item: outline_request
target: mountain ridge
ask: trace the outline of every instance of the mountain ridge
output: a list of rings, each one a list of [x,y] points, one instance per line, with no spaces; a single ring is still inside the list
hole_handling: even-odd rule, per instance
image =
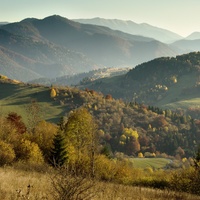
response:
[[[146,23],[141,23],[139,24],[134,22],[130,20],[124,21],[126,20],[112,19],[97,18],[99,17],[95,18],[89,19],[73,19],[73,20],[81,23],[90,24],[94,24],[104,26],[106,26],[115,30],[119,30],[135,35],[142,35],[147,37],[151,37],[165,43],[170,43],[173,41],[178,40],[183,38],[183,37],[166,29],[155,27],[157,26],[153,26]]]
[[[141,36],[136,36],[119,31],[115,31],[109,28],[100,26],[81,24],[57,15],[53,15],[42,19],[28,18],[21,21],[1,26],[0,33],[0,45],[26,57],[33,60],[37,64],[34,66],[28,64],[27,62],[26,66],[37,73],[39,73],[41,77],[54,78],[60,76],[76,73],[80,73],[104,67],[128,67],[132,66],[133,67],[138,64],[152,59],[156,57],[165,56],[172,56],[177,54],[176,50],[165,44],[155,40],[154,39]],[[22,63],[18,62],[18,64],[24,66]],[[45,70],[46,72],[48,76],[45,76]],[[25,80],[23,77],[19,80]],[[50,70],[48,72],[48,66]]]
[[[186,39],[193,40],[200,39],[200,32],[194,32],[192,33],[185,38]]]

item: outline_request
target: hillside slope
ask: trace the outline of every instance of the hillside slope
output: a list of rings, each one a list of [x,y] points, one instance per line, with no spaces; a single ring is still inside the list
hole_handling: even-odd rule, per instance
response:
[[[180,56],[164,58],[159,58],[137,66],[125,75],[111,78],[100,79],[86,84],[81,86],[83,88],[87,88],[92,89],[103,92],[105,94],[110,94],[117,98],[122,98],[127,101],[135,101],[149,105],[173,107],[173,103],[176,103],[188,100],[188,104],[181,105],[180,103],[179,106],[185,108],[189,106],[189,100],[195,98],[199,98],[199,82],[200,52],[195,52]],[[199,102],[196,102],[196,106],[197,106]]]
[[[0,86],[1,92],[0,96],[1,114],[2,116],[6,116],[9,112],[15,112],[23,118],[24,122],[28,125],[33,122],[37,123],[42,120],[58,123],[62,116],[65,122],[71,110],[84,107],[93,115],[98,126],[98,132],[100,139],[102,145],[106,145],[109,149],[110,153],[118,152],[122,152],[128,155],[137,155],[138,152],[155,152],[166,153],[169,155],[177,155],[177,149],[181,147],[185,152],[185,156],[192,156],[199,141],[198,135],[199,127],[199,121],[192,120],[191,117],[177,112],[157,110],[151,107],[147,107],[141,104],[130,103],[126,103],[121,100],[115,100],[109,95],[103,95],[92,90],[81,91],[76,88],[62,87],[54,88],[56,92],[56,97],[50,97],[51,88],[47,87],[21,83],[19,82],[13,81],[3,76],[0,76]]]
[[[9,77],[20,80],[25,81],[41,77],[45,77],[52,78],[59,76],[81,72],[88,70],[95,69],[96,65],[85,56],[80,53],[75,52],[49,42],[38,41],[30,37],[25,37],[27,36],[13,34],[5,30],[0,29],[0,43],[1,49],[4,54],[4,61],[0,67],[0,73],[7,75],[10,74]],[[25,77],[17,70],[17,66],[25,69],[24,71]],[[4,71],[2,70],[8,65],[12,66],[12,69]],[[8,64],[12,61],[12,62],[16,64]],[[33,76],[33,73],[38,74]],[[30,73],[25,73],[27,71]],[[31,76],[28,74],[32,74]]]

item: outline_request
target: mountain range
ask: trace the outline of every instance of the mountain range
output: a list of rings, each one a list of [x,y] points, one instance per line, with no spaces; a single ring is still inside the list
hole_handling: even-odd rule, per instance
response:
[[[28,18],[19,22],[7,24],[0,27],[0,61],[0,73],[14,79],[18,79],[23,81],[27,81],[42,77],[50,78],[54,78],[59,76],[68,75],[85,72],[99,68],[105,67],[133,67],[138,64],[162,56],[175,56],[178,52],[173,48],[166,44],[160,42],[152,38],[129,34],[102,26],[83,24],[64,18],[60,16],[55,15],[42,19]],[[22,76],[21,69],[25,69]]]
[[[175,49],[178,54],[188,53],[194,51],[200,51],[200,32],[194,32],[185,38],[171,31],[157,27],[144,23],[138,24],[132,21],[127,21],[115,19],[114,19],[92,18],[94,19],[75,19],[73,20],[81,23],[97,25],[104,26],[108,27],[114,30],[118,30],[134,35],[140,35],[146,37],[150,37],[167,44],[173,49]]]
[[[53,15],[42,19],[28,18],[16,23],[3,23],[0,27],[0,73],[9,77],[9,78],[24,81],[29,81],[40,78],[54,79],[61,76],[71,76],[80,73],[84,73],[101,68],[120,67],[125,67],[134,68],[135,66],[159,57],[170,57],[193,51],[200,51],[200,39],[198,39],[198,33],[194,33],[185,39],[175,33],[146,24],[137,24],[130,21],[112,20],[108,20],[97,18],[90,21],[101,24],[102,25],[82,24],[88,21],[78,20],[83,23],[76,22],[57,15]],[[158,41],[176,41],[169,44]],[[125,31],[130,33],[122,32]]]
[[[162,42],[167,43],[171,43],[178,40],[182,39],[183,37],[177,34],[165,29],[160,28],[144,23],[139,24],[129,20],[127,21],[115,19],[106,19],[100,18],[96,17],[98,18],[86,19],[74,19],[74,21],[86,24],[91,24],[95,25],[104,26],[108,27],[114,30],[118,30],[134,35],[140,35],[146,37],[150,37]]]

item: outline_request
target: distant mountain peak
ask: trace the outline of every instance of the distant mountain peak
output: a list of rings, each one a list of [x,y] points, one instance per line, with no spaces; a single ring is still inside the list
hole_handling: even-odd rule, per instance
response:
[[[186,39],[191,40],[193,40],[200,39],[200,32],[195,32],[191,33],[188,37],[187,35]]]
[[[87,24],[99,25],[108,27],[114,30],[120,30],[120,31],[134,35],[139,35],[155,39],[165,43],[169,43],[182,39],[183,37],[173,32],[162,28],[156,27],[146,23],[143,23],[139,24],[134,22],[130,20],[125,20],[113,19],[95,18],[91,18],[93,19],[74,19],[74,21],[82,23]]]

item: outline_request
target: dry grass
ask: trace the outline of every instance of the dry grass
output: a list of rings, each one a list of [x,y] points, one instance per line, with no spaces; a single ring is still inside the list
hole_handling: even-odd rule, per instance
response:
[[[48,195],[49,193],[48,192],[50,188],[51,183],[50,185],[49,177],[47,174],[43,173],[33,172],[18,170],[11,168],[5,167],[7,168],[0,168],[0,199],[8,200],[23,199],[39,199],[37,200],[44,199],[49,199]]]
[[[95,200],[164,200],[168,199],[173,200],[196,200],[200,199],[200,197],[195,196],[190,194],[174,192],[173,191],[163,190],[154,189],[138,187],[134,187],[121,185],[108,183],[104,184],[105,183],[99,183],[98,185],[101,190]]]
[[[4,200],[27,199],[37,200],[46,199],[51,200],[55,199],[52,194],[54,193],[54,188],[52,187],[51,180],[52,174],[51,177],[48,173],[40,172],[36,172],[25,170],[16,169],[9,167],[0,168],[0,199]],[[94,186],[93,191],[94,189],[96,196],[90,199],[97,200],[157,200],[164,200],[168,199],[173,200],[200,200],[200,197],[184,193],[180,193],[164,190],[156,190],[147,188],[126,186],[112,183],[97,182]],[[19,193],[20,189],[22,191]]]

